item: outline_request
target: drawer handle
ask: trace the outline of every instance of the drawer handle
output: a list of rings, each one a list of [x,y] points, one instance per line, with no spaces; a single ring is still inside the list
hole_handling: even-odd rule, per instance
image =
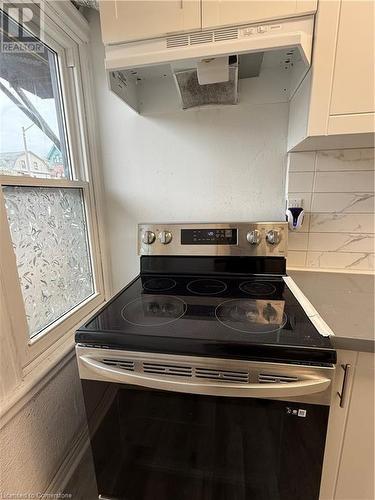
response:
[[[340,365],[344,372],[344,375],[342,385],[341,392],[342,393],[338,392],[337,393],[340,399],[340,407],[344,409],[348,395],[348,391],[349,381],[352,369],[352,367],[349,363],[344,365]]]

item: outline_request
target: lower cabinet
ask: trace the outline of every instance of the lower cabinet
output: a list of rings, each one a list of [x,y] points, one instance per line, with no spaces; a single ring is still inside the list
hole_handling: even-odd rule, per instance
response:
[[[338,359],[337,370],[333,390],[333,401],[331,409],[328,430],[321,488],[320,500],[371,500],[375,499],[374,483],[374,353],[343,351],[338,351]]]

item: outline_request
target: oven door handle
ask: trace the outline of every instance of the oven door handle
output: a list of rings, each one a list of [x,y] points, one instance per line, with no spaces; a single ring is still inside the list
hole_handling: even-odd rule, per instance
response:
[[[330,379],[322,377],[306,377],[300,381],[279,383],[231,383],[226,381],[218,383],[216,380],[201,382],[194,378],[188,378],[176,380],[169,376],[156,376],[145,373],[135,373],[108,366],[91,356],[81,355],[79,359],[80,378],[86,379],[135,385],[147,388],[194,394],[235,397],[280,398],[302,396],[321,392],[327,389],[331,383]]]

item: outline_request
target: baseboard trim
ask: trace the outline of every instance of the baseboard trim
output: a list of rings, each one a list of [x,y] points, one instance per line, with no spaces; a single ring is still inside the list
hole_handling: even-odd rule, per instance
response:
[[[93,435],[95,434],[109,407],[110,407],[117,392],[114,384],[110,384],[108,388],[105,392],[100,402],[93,412],[89,420],[89,425],[84,423],[81,430],[76,436],[71,445],[69,450],[52,480],[41,498],[51,498],[50,494],[62,493],[69,482],[73,474],[79,465],[90,444],[89,426]]]
[[[90,443],[88,429],[85,423],[82,431],[78,433],[58,470],[41,498],[44,499],[51,498],[52,494],[62,493],[83,457]]]

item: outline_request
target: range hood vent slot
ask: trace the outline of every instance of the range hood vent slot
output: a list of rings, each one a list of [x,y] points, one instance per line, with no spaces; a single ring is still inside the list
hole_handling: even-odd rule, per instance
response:
[[[166,43],[167,48],[171,48],[187,46],[189,45],[189,37],[188,35],[180,34],[182,35],[172,36],[167,38]]]
[[[214,41],[217,42],[221,41],[237,39],[238,37],[238,28],[225,28],[227,29],[223,29],[214,31]]]
[[[187,46],[191,46],[208,43],[216,42],[220,42],[230,40],[239,39],[239,31],[237,27],[231,27],[229,28],[224,28],[212,31],[207,31],[197,32],[189,34],[185,34],[175,35],[167,37],[166,42],[166,47],[171,48]]]
[[[201,32],[190,35],[190,45],[193,45],[207,43],[211,43],[213,40],[213,32]]]

